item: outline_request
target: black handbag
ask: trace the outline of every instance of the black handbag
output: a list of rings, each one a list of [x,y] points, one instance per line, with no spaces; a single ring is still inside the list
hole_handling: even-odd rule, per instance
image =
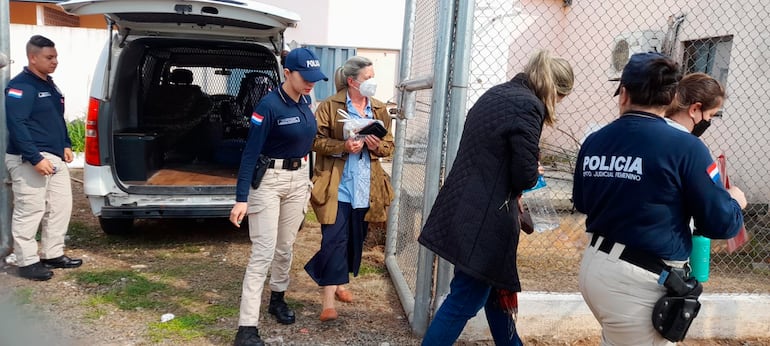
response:
[[[254,173],[252,178],[251,185],[253,189],[257,189],[259,186],[266,172],[269,167],[271,160],[270,158],[264,155],[260,155],[254,170]]]

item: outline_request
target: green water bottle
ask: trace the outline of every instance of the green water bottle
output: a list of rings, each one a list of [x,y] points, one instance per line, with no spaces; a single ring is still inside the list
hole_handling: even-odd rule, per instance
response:
[[[690,264],[692,271],[692,276],[696,278],[700,282],[708,282],[710,265],[710,260],[711,240],[706,237],[698,235],[692,235],[692,250],[690,258]]]

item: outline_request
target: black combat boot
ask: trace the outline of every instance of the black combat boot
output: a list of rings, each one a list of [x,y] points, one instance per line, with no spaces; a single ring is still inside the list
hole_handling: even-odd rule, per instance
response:
[[[268,312],[273,315],[279,323],[288,325],[289,324],[293,324],[295,321],[295,313],[288,306],[284,299],[284,292],[277,292],[271,291],[271,295]]]
[[[265,344],[259,335],[258,329],[254,326],[239,326],[234,342],[234,346],[265,346]]]

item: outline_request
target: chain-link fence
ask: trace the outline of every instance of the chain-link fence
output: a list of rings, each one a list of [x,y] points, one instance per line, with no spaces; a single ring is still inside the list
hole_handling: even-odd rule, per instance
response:
[[[573,212],[570,200],[575,159],[581,141],[591,132],[618,117],[617,98],[613,98],[619,76],[629,56],[635,52],[657,51],[667,54],[679,62],[684,73],[706,72],[725,85],[728,96],[723,105],[723,117],[716,119],[702,138],[714,156],[725,154],[731,183],[743,189],[749,202],[744,214],[750,241],[735,252],[727,252],[726,241],[712,241],[711,277],[704,287],[710,293],[770,293],[770,183],[767,179],[770,141],[767,105],[769,100],[770,54],[770,9],[759,0],[741,1],[695,0],[627,2],[595,0],[470,0],[470,13],[462,10],[469,2],[442,0],[408,0],[406,26],[402,80],[428,75],[433,77],[433,91],[417,91],[415,117],[406,122],[403,164],[393,167],[401,170],[397,224],[391,237],[398,237],[391,251],[411,293],[419,301],[420,291],[417,287],[421,277],[431,277],[433,294],[446,289],[440,281],[435,285],[433,265],[418,270],[420,248],[417,242],[425,211],[432,203],[431,182],[439,184],[453,155],[452,142],[457,140],[449,124],[471,107],[478,97],[492,86],[507,81],[523,68],[532,53],[538,49],[547,49],[571,62],[576,74],[575,89],[557,108],[558,123],[552,128],[543,129],[541,155],[554,204],[561,215],[561,227],[552,231],[521,236],[518,263],[523,289],[527,291],[576,292],[578,268],[582,251],[586,245],[584,216]],[[442,148],[438,167],[431,167],[429,140],[438,131]],[[467,93],[461,110],[457,112],[452,94],[458,87]],[[449,64],[437,64],[446,40],[449,48]],[[467,83],[457,83],[458,69],[468,74]],[[457,43],[469,37],[472,43],[469,50]],[[458,61],[457,56],[469,52],[469,62]],[[471,15],[471,31],[461,23]],[[448,23],[452,30],[449,36],[441,23]]]

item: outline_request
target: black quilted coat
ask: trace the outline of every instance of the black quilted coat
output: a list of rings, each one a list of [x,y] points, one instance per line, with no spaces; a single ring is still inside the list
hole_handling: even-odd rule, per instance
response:
[[[522,191],[535,185],[538,174],[538,145],[545,114],[545,106],[530,89],[525,74],[519,74],[510,81],[493,87],[482,95],[468,113],[458,152],[452,168],[437,198],[419,238],[421,244],[455,265],[458,269],[497,288],[521,291],[516,264],[516,256],[520,230],[518,216],[517,197]]]

